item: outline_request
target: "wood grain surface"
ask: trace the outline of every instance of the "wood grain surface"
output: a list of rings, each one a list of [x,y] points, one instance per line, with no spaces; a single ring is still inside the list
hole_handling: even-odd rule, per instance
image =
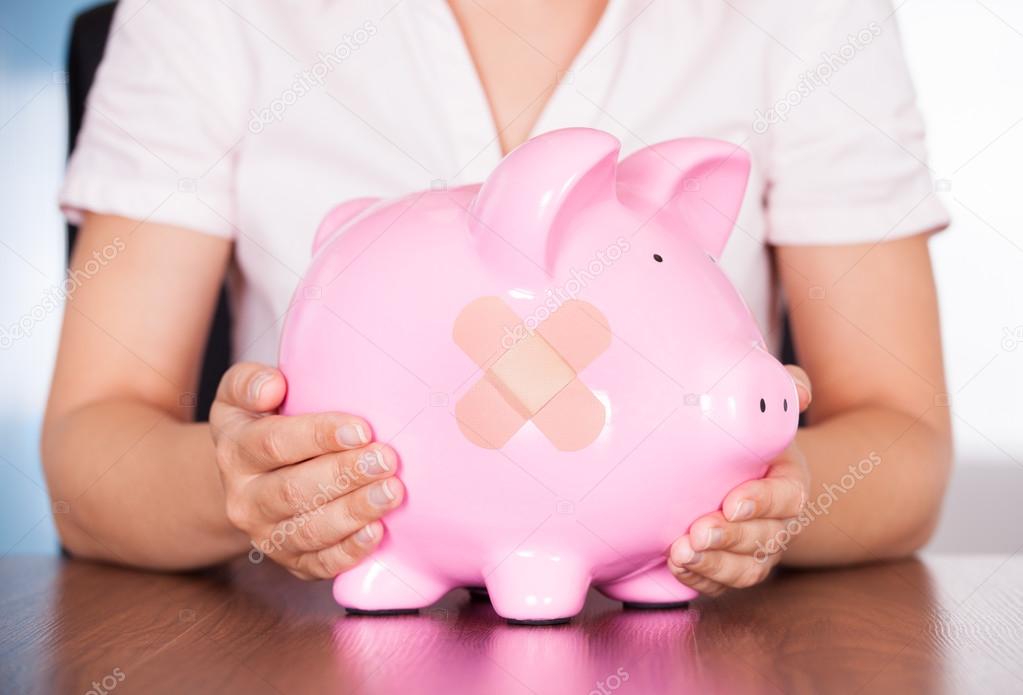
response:
[[[0,693],[488,693],[786,693],[1023,693],[1023,556],[941,556],[830,572],[786,572],[755,588],[693,603],[688,610],[630,611],[593,592],[583,614],[567,626],[513,627],[499,619],[486,601],[474,601],[461,589],[417,616],[349,617],[332,602],[328,583],[302,583],[268,562],[256,566],[244,559],[218,569],[187,575],[158,575],[51,557],[10,557],[0,560]]]

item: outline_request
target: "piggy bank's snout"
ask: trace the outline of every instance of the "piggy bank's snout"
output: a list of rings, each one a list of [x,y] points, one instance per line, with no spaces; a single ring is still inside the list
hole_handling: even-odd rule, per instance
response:
[[[799,412],[798,394],[793,380],[788,371],[772,355],[757,347],[712,388],[703,405],[706,414],[759,459],[770,459],[782,451],[792,439],[798,426]]]

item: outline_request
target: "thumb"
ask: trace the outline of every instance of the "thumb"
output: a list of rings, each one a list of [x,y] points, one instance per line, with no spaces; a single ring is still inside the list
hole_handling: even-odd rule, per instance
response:
[[[799,411],[804,412],[812,400],[812,390],[809,377],[802,368],[794,365],[786,365],[786,368],[796,385],[799,402]]]
[[[253,362],[237,363],[229,368],[222,378],[218,388],[216,399],[220,404],[254,413],[265,413],[273,411],[280,406],[286,392],[286,382],[283,374],[277,369],[267,365]]]

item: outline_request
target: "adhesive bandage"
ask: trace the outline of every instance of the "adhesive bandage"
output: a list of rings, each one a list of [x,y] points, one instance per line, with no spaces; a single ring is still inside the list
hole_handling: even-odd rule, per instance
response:
[[[605,317],[594,305],[578,300],[567,300],[533,331],[527,330],[523,321],[508,304],[497,296],[478,298],[465,307],[456,319],[453,330],[454,341],[485,373],[456,404],[455,413],[459,427],[468,440],[482,448],[500,449],[530,420],[561,451],[573,451],[584,448],[595,440],[605,424],[605,407],[578,377],[578,373],[608,348],[611,341],[611,332]]]

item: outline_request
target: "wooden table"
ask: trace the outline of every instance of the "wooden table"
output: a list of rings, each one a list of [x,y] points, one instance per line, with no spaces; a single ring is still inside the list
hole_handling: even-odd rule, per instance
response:
[[[567,626],[513,627],[498,619],[487,602],[474,601],[461,589],[415,617],[348,617],[332,601],[327,583],[303,584],[271,564],[251,565],[245,558],[223,568],[191,575],[158,575],[47,557],[17,557],[0,560],[0,691],[7,693],[398,693],[589,693],[826,692],[903,693],[936,692],[1023,693],[1023,556],[930,556],[919,560],[836,571],[781,574],[762,586],[713,600],[699,599],[686,611],[632,611],[592,593],[583,614]]]

